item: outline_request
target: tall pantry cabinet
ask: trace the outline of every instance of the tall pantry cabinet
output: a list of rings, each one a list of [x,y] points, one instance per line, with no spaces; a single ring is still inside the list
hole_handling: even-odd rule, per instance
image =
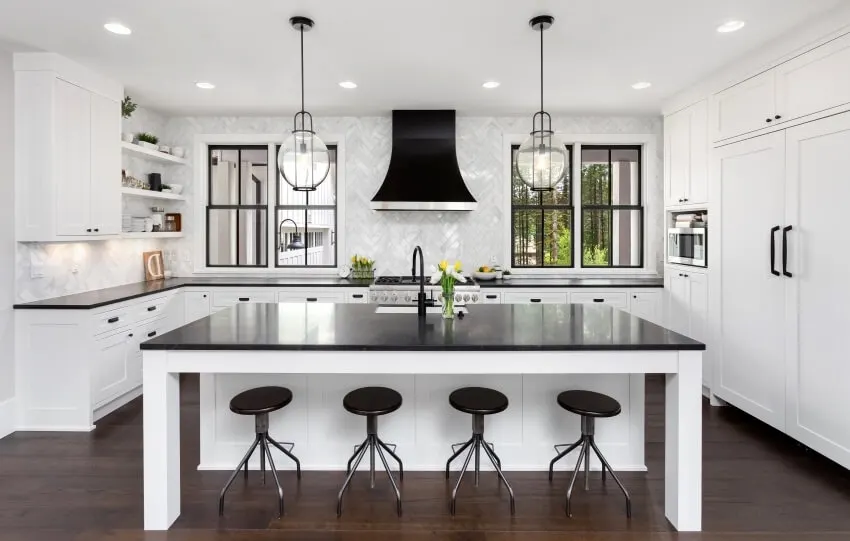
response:
[[[850,359],[842,338],[850,329],[850,277],[850,253],[846,240],[843,205],[850,197],[850,178],[847,173],[850,144],[850,111],[717,148],[712,153],[710,178],[715,201],[712,229],[713,266],[711,289],[720,294],[712,296],[712,331],[716,364],[714,394],[775,427],[844,466],[850,467]]]

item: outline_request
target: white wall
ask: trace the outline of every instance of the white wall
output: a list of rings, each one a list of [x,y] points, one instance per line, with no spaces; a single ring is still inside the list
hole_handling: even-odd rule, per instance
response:
[[[506,228],[510,218],[504,215],[504,198],[509,194],[504,164],[503,134],[522,134],[529,131],[530,116],[517,117],[457,117],[459,165],[469,188],[479,202],[478,210],[466,213],[402,212],[374,212],[369,207],[369,202],[385,177],[391,150],[391,118],[387,117],[344,117],[316,118],[318,134],[337,134],[345,137],[346,205],[345,235],[347,244],[339,257],[346,260],[354,252],[375,257],[380,272],[409,274],[412,249],[417,244],[422,245],[428,263],[444,257],[464,260],[468,268],[488,262],[493,254],[503,260]],[[174,252],[175,260],[171,266],[179,276],[193,273],[194,204],[186,204],[182,209],[185,238],[169,242],[119,241],[50,245],[18,244],[18,297],[22,302],[142,280],[141,252],[154,247]],[[125,126],[125,131],[151,131],[159,135],[162,143],[186,147],[192,165],[196,134],[282,134],[291,129],[291,117],[179,117],[167,119],[140,108]],[[563,134],[655,134],[657,153],[644,159],[655,160],[656,178],[645,179],[645,195],[650,193],[660,202],[662,197],[662,117],[556,117],[552,124]],[[662,255],[661,206],[647,216],[648,251],[645,260],[659,262]],[[190,201],[194,194],[195,173],[193,165],[163,169],[163,180],[183,184]],[[30,279],[30,258],[45,262],[45,278]],[[151,166],[125,160],[124,166],[138,176]]]
[[[4,404],[15,395],[14,378],[14,324],[12,306],[15,297],[14,284],[15,269],[14,214],[14,199],[13,195],[14,183],[14,132],[13,117],[14,89],[11,53],[0,50],[0,195],[0,272],[0,437],[4,436]]]

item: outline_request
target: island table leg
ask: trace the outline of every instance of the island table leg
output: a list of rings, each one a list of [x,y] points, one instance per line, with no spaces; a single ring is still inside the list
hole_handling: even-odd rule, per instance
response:
[[[166,367],[167,353],[163,351],[144,351],[143,356],[143,379],[144,391],[143,406],[144,524],[145,530],[167,530],[180,515],[180,441],[179,374],[168,373]]]
[[[665,516],[678,531],[701,531],[702,510],[702,351],[679,351],[678,356],[678,372],[666,374],[665,439]]]

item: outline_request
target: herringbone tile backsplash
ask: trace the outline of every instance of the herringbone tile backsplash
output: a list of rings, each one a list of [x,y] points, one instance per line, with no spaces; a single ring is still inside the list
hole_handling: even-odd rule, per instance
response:
[[[443,258],[460,259],[470,268],[486,263],[493,255],[503,261],[505,254],[505,228],[509,227],[509,217],[504,215],[504,199],[508,194],[508,181],[505,176],[504,134],[522,134],[529,131],[529,117],[457,117],[457,151],[460,168],[470,190],[479,202],[478,210],[464,213],[434,212],[374,212],[369,207],[369,202],[385,177],[391,154],[391,118],[387,117],[316,118],[318,135],[333,134],[345,137],[345,199],[344,244],[340,256],[345,258],[354,253],[367,254],[376,259],[380,273],[410,273],[410,254],[415,245],[421,245],[428,263]],[[179,276],[192,274],[195,236],[194,225],[194,141],[197,134],[282,134],[290,129],[291,119],[282,117],[178,117],[166,119],[148,111],[139,111],[127,131],[147,130],[158,134],[163,143],[187,148],[191,165],[184,167],[171,167],[166,170],[166,181],[183,184],[190,201],[182,207],[185,238],[166,242],[130,241],[93,242],[82,245],[17,244],[17,289],[19,301],[28,301],[142,280],[141,251],[159,247],[171,256],[170,266]],[[645,190],[657,202],[647,215],[648,261],[661,262],[663,169],[662,117],[564,117],[552,120],[558,131],[565,134],[653,134],[656,138],[657,155],[645,157],[656,161],[656,178],[647,179]],[[33,279],[30,272],[30,261],[43,262],[44,277]],[[124,167],[141,168],[137,162],[125,162]]]

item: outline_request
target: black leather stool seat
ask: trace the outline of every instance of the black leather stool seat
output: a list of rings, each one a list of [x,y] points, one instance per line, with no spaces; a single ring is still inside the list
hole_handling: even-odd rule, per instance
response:
[[[493,389],[478,387],[465,387],[454,391],[450,394],[449,401],[451,406],[462,412],[475,415],[486,415],[499,413],[507,409],[508,405],[508,398],[502,393]]]
[[[272,412],[281,409],[289,404],[293,398],[293,393],[286,387],[268,386],[250,389],[236,395],[230,402],[230,410],[236,414],[245,415],[257,415]]]
[[[611,397],[597,392],[582,390],[571,390],[560,393],[557,398],[558,404],[563,408],[573,413],[584,416],[593,417],[612,417],[621,413],[621,406],[618,401]]]
[[[383,415],[391,413],[399,409],[402,404],[402,396],[396,391],[392,389],[384,387],[363,387],[350,392],[343,398],[343,405],[346,410],[354,414],[368,416]]]

